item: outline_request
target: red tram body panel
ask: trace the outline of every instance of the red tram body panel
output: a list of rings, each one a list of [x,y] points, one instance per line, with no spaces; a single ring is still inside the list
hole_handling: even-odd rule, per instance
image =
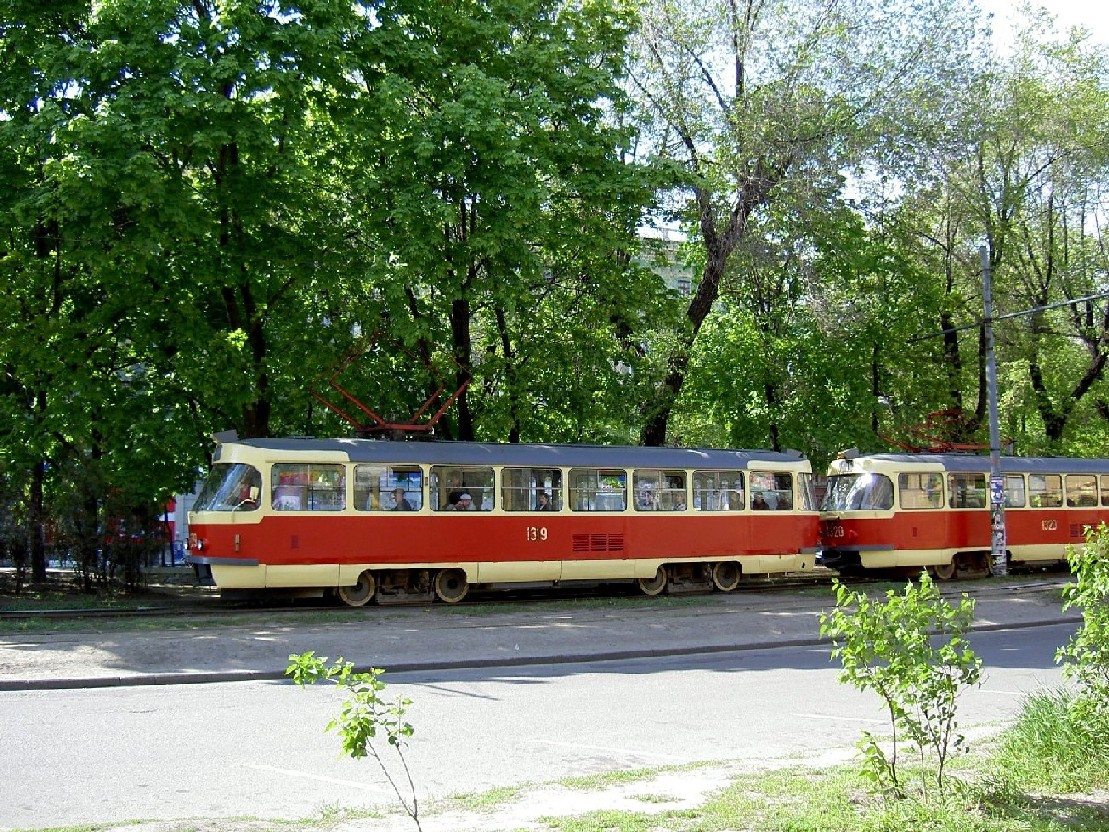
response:
[[[190,515],[190,559],[200,576],[225,589],[295,589],[331,591],[355,606],[390,595],[435,595],[446,601],[460,600],[470,585],[633,579],[650,595],[688,582],[730,591],[742,574],[805,571],[814,566],[818,521],[809,463],[800,454],[756,451],[323,439],[260,439],[220,444],[211,474]]]
[[[1085,544],[1085,530],[1109,519],[1109,459],[1085,459],[1001,457],[999,482],[992,484],[989,458],[956,454],[848,454],[830,464],[825,497],[821,507],[819,563],[843,572],[883,569],[927,568],[940,578],[988,573],[991,548],[991,500],[995,492],[1004,506],[1007,556],[1013,565],[1042,565],[1065,561],[1068,546]]]

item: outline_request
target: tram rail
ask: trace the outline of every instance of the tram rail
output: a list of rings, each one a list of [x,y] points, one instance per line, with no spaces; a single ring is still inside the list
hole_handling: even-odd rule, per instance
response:
[[[329,611],[339,619],[362,612],[370,616],[389,606],[429,606],[428,602],[383,605],[379,607],[353,608],[321,598],[293,598],[276,603],[273,597],[232,600],[221,598],[218,591],[206,591],[202,597],[168,597],[165,604],[154,603],[134,606],[22,609],[0,609],[0,623],[32,620],[69,621],[116,619],[168,619],[186,616],[214,619],[273,614],[307,616]],[[636,592],[632,584],[602,583],[592,587],[515,587],[476,590],[471,597],[455,605],[433,604],[435,608],[456,612],[462,610],[479,610],[490,603],[531,604],[571,603],[597,599],[616,601],[625,599],[631,604],[647,603],[649,599]],[[819,570],[814,573],[747,579],[735,593],[689,592],[655,598],[664,602],[667,598],[702,598],[715,603],[739,602],[746,596],[829,586],[834,578],[853,586],[893,584],[906,580],[906,576],[841,576],[833,570]],[[1002,584],[992,580],[957,580],[940,584],[943,594],[975,594],[1002,590],[1018,593],[1023,591],[1034,592],[1061,586],[1069,580],[1069,573],[1062,571],[1015,575]],[[201,589],[193,586],[185,591]]]

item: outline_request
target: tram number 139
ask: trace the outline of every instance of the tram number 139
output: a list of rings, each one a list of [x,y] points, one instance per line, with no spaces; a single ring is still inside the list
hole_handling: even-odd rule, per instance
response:
[[[546,541],[548,537],[548,529],[544,527],[527,526],[525,530],[526,538],[528,542]]]

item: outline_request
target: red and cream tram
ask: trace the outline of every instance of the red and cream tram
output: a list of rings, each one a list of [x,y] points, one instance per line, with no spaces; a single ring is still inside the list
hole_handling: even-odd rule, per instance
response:
[[[457,603],[475,586],[620,580],[634,581],[648,595],[691,588],[733,590],[744,575],[804,571],[814,567],[818,520],[809,461],[796,452],[345,439],[224,439],[217,445],[213,467],[189,517],[190,559],[200,579],[226,590],[304,590],[333,593],[350,606],[372,601],[431,598]]]
[[[991,550],[990,458],[963,454],[885,454],[863,455],[848,450],[830,465],[820,521],[821,564],[845,573],[882,569],[927,568],[940,580],[988,575]],[[1109,519],[1109,459],[1087,459],[1002,457],[1000,462],[1008,557],[1013,566],[1036,566],[1065,561],[1068,545],[1083,545],[1085,530]]]

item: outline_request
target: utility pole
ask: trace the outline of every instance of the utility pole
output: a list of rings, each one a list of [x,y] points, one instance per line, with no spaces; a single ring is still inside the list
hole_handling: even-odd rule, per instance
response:
[[[990,266],[987,248],[982,245],[979,249],[982,271],[985,319],[986,365],[990,454],[991,551],[991,576],[1003,576],[1008,574],[1006,530],[1004,510],[1005,496],[1004,481],[1000,468],[1000,434],[997,395],[997,377],[994,347],[992,286]]]

